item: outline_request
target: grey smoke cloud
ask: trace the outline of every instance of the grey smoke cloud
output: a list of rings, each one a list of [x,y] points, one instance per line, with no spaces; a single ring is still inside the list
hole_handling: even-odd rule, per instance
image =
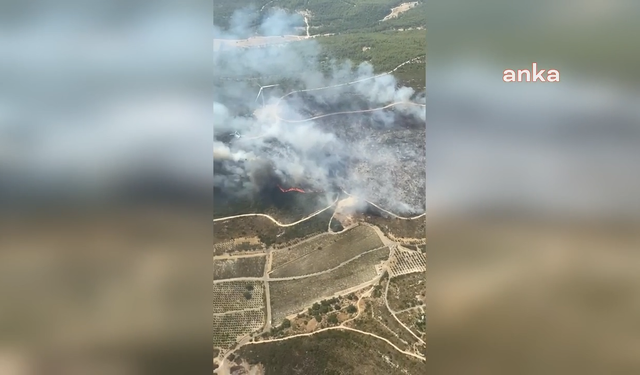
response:
[[[310,121],[303,120],[333,112],[361,110],[380,107],[395,102],[410,102],[424,103],[424,93],[417,93],[410,87],[399,87],[397,80],[391,75],[376,76],[372,66],[366,62],[356,66],[348,61],[331,61],[329,67],[319,64],[321,48],[315,39],[259,48],[241,48],[214,41],[214,73],[217,80],[214,96],[214,160],[219,168],[213,184],[230,194],[249,195],[264,178],[256,178],[267,168],[282,181],[292,185],[301,184],[326,189],[336,185],[351,193],[395,211],[424,211],[424,140],[424,124],[413,130],[402,129],[400,115],[413,117],[413,122],[425,121],[424,106],[401,104],[383,111],[332,116]],[[294,35],[302,17],[277,10],[263,19],[260,25],[252,27],[253,18],[244,10],[235,14],[229,30],[214,26],[214,37],[237,40],[250,35]],[[298,89],[310,90],[280,98],[291,91],[280,86],[263,89],[259,100],[255,100],[261,85],[269,85],[283,80],[295,81]],[[394,129],[400,138],[383,137],[380,129]],[[407,143],[406,139],[414,139],[420,146]],[[340,85],[320,90],[316,88]],[[360,81],[349,86],[344,83]]]
[[[304,26],[304,21],[302,16],[298,14],[289,14],[282,9],[274,9],[264,21],[260,24],[259,29],[261,35],[268,36],[279,36],[293,33],[296,27]]]

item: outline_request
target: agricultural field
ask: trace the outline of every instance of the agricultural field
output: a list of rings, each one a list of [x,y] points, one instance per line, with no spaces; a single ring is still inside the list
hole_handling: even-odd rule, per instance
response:
[[[291,256],[297,258],[282,264],[282,256],[278,257],[278,265],[274,267],[270,277],[275,278],[287,277],[311,274],[327,270],[338,266],[342,263],[347,261],[361,254],[374,249],[383,247],[383,244],[374,230],[367,226],[359,226],[338,235],[328,235],[318,239],[307,242],[291,249]],[[290,250],[281,250],[276,253],[288,253]]]
[[[426,298],[426,273],[414,273],[391,278],[387,294],[387,298],[390,308],[394,311],[399,311],[416,306],[423,305]]]
[[[248,281],[230,281],[228,282],[213,283],[213,313],[217,314],[247,309],[264,309],[263,286],[262,282]]]
[[[299,312],[314,302],[333,295],[339,292],[374,279],[377,275],[375,265],[387,259],[389,254],[389,248],[383,248],[364,255],[356,260],[327,273],[297,280],[287,281],[270,281],[270,291],[273,322],[281,322],[286,316]]]
[[[235,257],[231,258],[214,259],[213,266],[213,279],[215,280],[245,277],[263,277],[266,260],[266,256]]]
[[[289,248],[273,251],[272,258],[271,271],[275,270],[280,267],[295,260],[306,256],[314,252],[320,251],[318,249],[327,247],[334,242],[335,236],[327,233],[325,234],[321,234],[301,242]]]
[[[264,246],[258,237],[243,237],[221,242],[214,243],[213,247],[214,249],[214,255],[233,254],[233,253],[252,252],[264,250]]]
[[[240,338],[262,328],[265,322],[264,310],[252,310],[250,311],[238,311],[217,315],[213,315],[213,346],[222,349],[226,349],[235,343]]]
[[[390,276],[393,277],[416,272],[420,272],[422,273],[426,272],[426,264],[427,260],[425,254],[417,251],[414,251],[397,249],[394,253],[389,262]]]

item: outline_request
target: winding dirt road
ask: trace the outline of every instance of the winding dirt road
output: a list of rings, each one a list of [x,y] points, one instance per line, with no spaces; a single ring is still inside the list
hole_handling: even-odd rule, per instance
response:
[[[296,90],[290,92],[280,97],[274,106],[273,113],[276,120],[291,123],[301,123],[314,120],[325,117],[342,114],[364,113],[378,111],[398,105],[412,105],[426,107],[426,104],[411,102],[396,102],[383,106],[364,110],[340,112],[331,113],[304,119],[298,120],[288,120],[281,118],[278,114],[278,109],[282,101],[287,97],[296,93],[309,92],[351,85],[391,74],[393,73],[403,66],[412,62],[416,61],[422,57],[422,55],[410,59],[400,64],[390,71],[348,82],[344,83],[321,87],[308,89]],[[250,137],[244,137],[248,140],[252,140],[262,138],[267,136],[267,133],[261,135]]]
[[[266,214],[257,213],[249,214],[244,214],[236,215],[215,219],[213,219],[213,222],[220,222],[232,219],[246,217],[254,217],[258,216],[267,218],[273,222],[277,225],[281,227],[290,227],[298,224],[310,219],[315,216],[331,208],[338,202],[339,195],[332,204],[310,215],[295,222],[286,224],[280,222],[271,216]]]

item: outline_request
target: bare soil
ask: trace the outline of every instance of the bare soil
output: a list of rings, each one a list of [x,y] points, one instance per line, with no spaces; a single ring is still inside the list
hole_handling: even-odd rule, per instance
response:
[[[414,7],[418,4],[417,0],[416,2],[411,2],[403,3],[398,6],[391,9],[391,13],[388,15],[384,17],[382,21],[385,21],[393,18],[397,18],[400,14],[409,10]]]

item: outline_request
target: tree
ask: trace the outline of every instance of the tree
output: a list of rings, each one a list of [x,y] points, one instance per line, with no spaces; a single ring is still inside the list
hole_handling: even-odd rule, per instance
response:
[[[291,323],[290,320],[289,320],[285,318],[283,321],[282,326],[285,330],[286,329],[291,327]]]
[[[333,314],[329,314],[327,318],[328,323],[333,324],[337,324],[338,322],[338,321],[337,317],[335,313],[331,313]]]
[[[353,305],[349,305],[346,310],[348,314],[349,313],[356,313],[357,311],[357,307]]]
[[[374,289],[373,296],[374,298],[378,298],[381,297],[381,292],[379,286],[376,286]]]
[[[249,291],[247,291],[243,293],[243,295],[247,300],[251,299],[252,295]]]

